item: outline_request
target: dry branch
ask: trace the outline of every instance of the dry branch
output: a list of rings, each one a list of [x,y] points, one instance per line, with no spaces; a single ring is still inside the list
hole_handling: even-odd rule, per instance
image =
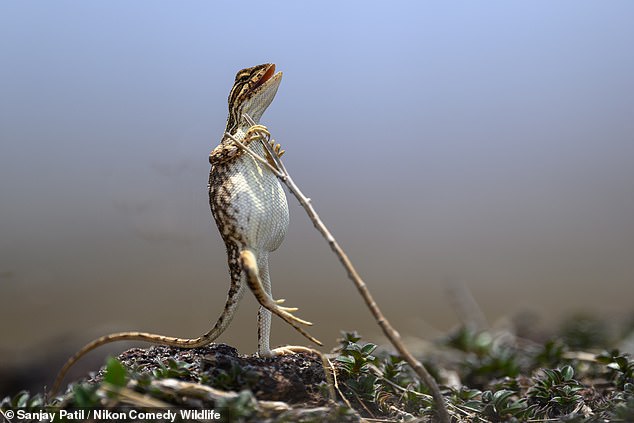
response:
[[[405,346],[399,334],[392,326],[381,311],[366,285],[341,247],[322,221],[312,205],[310,199],[304,195],[292,179],[281,160],[270,145],[265,133],[260,133],[260,140],[276,166],[270,165],[264,158],[260,157],[238,140],[229,134],[225,134],[233,139],[236,144],[252,155],[255,159],[267,165],[288,188],[305,210],[316,228],[326,240],[346,270],[348,276],[353,282],[383,332],[398,352],[409,364],[430,390],[435,401],[440,420],[444,423],[450,423],[450,418],[443,397],[436,382],[421,362],[416,359]],[[255,122],[245,113],[245,118],[250,125],[255,125]]]

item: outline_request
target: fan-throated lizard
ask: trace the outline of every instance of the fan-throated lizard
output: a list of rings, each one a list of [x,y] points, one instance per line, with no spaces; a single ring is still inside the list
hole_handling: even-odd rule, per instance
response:
[[[268,266],[268,254],[278,248],[284,239],[289,223],[289,213],[285,194],[275,174],[244,151],[227,134],[240,141],[261,157],[268,157],[262,142],[253,142],[261,137],[258,133],[268,134],[265,127],[258,125],[251,127],[242,116],[246,113],[257,123],[275,96],[282,78],[282,72],[275,73],[275,64],[264,64],[241,70],[237,74],[228,100],[229,110],[225,133],[220,143],[210,154],[209,198],[211,210],[227,250],[231,283],[224,309],[211,330],[197,338],[178,338],[143,332],[124,332],[107,335],[96,339],[82,348],[66,362],[56,378],[51,394],[57,392],[68,369],[86,353],[106,343],[125,340],[138,340],[165,345],[188,348],[200,347],[211,343],[228,327],[243,295],[246,283],[253,292],[261,306],[258,312],[258,354],[264,357],[305,349],[301,347],[282,347],[271,351],[269,342],[272,311],[313,342],[322,344],[303,330],[298,324],[312,325],[290,314],[298,309],[279,306],[284,300],[272,300],[271,295],[271,285]],[[278,146],[274,150],[280,157],[283,152]]]

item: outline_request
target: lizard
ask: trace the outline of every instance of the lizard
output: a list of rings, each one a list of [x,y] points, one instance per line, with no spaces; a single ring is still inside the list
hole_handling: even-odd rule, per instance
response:
[[[282,72],[275,72],[275,64],[263,64],[238,71],[228,99],[229,113],[224,134],[219,145],[210,152],[209,159],[211,165],[208,188],[211,211],[226,247],[231,282],[224,308],[211,330],[196,338],[180,338],[144,332],[133,331],[114,333],[100,337],[87,344],[67,360],[58,374],[50,392],[51,397],[58,391],[67,372],[79,359],[89,352],[107,343],[118,341],[144,341],[156,344],[187,348],[195,348],[211,344],[229,325],[247,286],[251,289],[260,304],[258,312],[258,355],[264,357],[311,350],[305,347],[290,346],[270,349],[271,312],[276,314],[317,345],[323,345],[300,326],[313,324],[292,314],[297,308],[280,306],[284,300],[273,300],[271,296],[271,285],[268,267],[268,254],[278,248],[284,239],[289,223],[289,212],[285,194],[275,174],[244,151],[235,141],[237,139],[261,157],[267,157],[269,162],[274,165],[262,142],[271,142],[267,128],[258,124],[250,126],[244,118],[245,113],[257,123],[276,95],[282,78]],[[280,157],[284,152],[279,145],[272,144],[272,151]]]

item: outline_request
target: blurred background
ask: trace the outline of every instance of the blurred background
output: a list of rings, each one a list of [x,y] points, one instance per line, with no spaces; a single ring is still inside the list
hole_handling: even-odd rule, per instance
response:
[[[6,394],[30,382],[41,389],[71,353],[95,337],[112,331],[141,330],[192,338],[208,330],[222,311],[229,283],[224,247],[210,213],[207,198],[208,154],[220,140],[226,119],[226,100],[237,69],[273,61],[285,75],[277,97],[262,121],[287,151],[286,166],[350,256],[386,314],[405,338],[433,340],[460,322],[449,288],[469,291],[490,323],[532,312],[534,324],[545,328],[574,311],[597,313],[609,319],[624,319],[634,311],[634,34],[632,2],[435,2],[224,2],[3,2],[0,6],[0,379]],[[369,341],[382,342],[382,335],[338,262],[294,199],[290,197],[291,225],[284,245],[270,257],[274,296],[300,308],[299,316],[316,323],[311,332],[331,348],[342,330],[358,330]],[[256,350],[256,302],[248,293],[232,325],[220,339],[247,354]],[[271,336],[273,345],[305,342],[277,318]],[[83,365],[97,367],[104,354],[121,352],[127,346],[117,343],[91,355]]]

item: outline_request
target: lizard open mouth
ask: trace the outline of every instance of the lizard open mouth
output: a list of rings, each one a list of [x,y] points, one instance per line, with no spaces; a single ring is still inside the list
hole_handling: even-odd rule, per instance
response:
[[[271,64],[266,71],[253,88],[252,90],[254,91],[265,83],[273,77],[275,73],[275,68],[276,70],[275,64]]]
[[[232,112],[237,123],[241,114],[246,112],[254,119],[258,119],[274,98],[282,78],[282,72],[276,72],[276,66],[273,64],[264,64],[252,68],[248,68],[240,71],[236,77],[236,81],[229,97],[229,104],[230,116]]]

